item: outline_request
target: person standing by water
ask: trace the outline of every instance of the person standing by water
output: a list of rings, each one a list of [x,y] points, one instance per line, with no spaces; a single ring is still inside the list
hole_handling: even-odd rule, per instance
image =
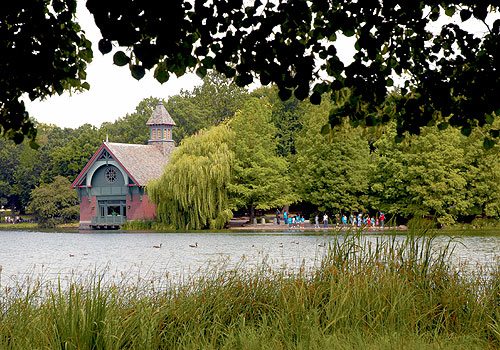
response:
[[[345,227],[347,226],[347,217],[344,213],[342,216],[342,226]]]
[[[380,219],[380,224],[381,228],[384,228],[385,216],[383,212],[380,212],[379,221]]]
[[[283,213],[284,221],[285,225],[288,224],[288,213],[286,209]]]
[[[319,228],[319,217],[317,213],[315,216],[315,228]]]
[[[326,212],[325,213],[323,217],[323,226],[324,228],[328,228],[328,216]]]
[[[281,213],[279,209],[280,208],[276,209],[276,219],[277,225],[280,225],[280,215]]]

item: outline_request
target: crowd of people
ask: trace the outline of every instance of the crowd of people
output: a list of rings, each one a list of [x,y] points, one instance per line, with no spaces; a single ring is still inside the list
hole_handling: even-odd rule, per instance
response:
[[[383,212],[379,211],[376,215],[372,216],[368,213],[350,213],[348,217],[347,214],[338,214],[333,217],[331,221],[331,224],[337,227],[356,227],[360,228],[369,227],[377,227],[384,228],[386,218]],[[301,214],[290,215],[289,211],[285,210],[283,212],[283,218],[284,224],[289,226],[291,228],[304,228],[306,220]],[[319,213],[316,214],[314,218],[314,228],[328,228],[330,224],[330,219],[327,213],[325,212],[320,223],[321,218]],[[276,222],[279,226],[281,222],[281,213],[278,208],[276,211]]]

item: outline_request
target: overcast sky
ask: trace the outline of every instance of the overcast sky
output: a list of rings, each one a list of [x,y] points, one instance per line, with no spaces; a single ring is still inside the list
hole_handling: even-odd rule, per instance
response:
[[[128,67],[118,67],[112,64],[112,53],[103,56],[97,48],[98,41],[101,37],[99,30],[96,26],[91,15],[85,6],[85,0],[78,0],[77,20],[85,32],[87,37],[93,44],[94,59],[87,69],[87,80],[91,87],[89,91],[71,94],[66,92],[60,96],[56,95],[41,101],[30,101],[27,97],[25,101],[29,114],[40,122],[75,128],[87,123],[97,126],[106,121],[112,121],[134,111],[139,102],[148,97],[166,98],[178,94],[182,89],[191,90],[197,85],[201,84],[201,80],[193,73],[177,78],[172,73],[168,82],[162,85],[154,79],[152,71],[146,72],[145,77],[138,81],[131,76]],[[346,38],[339,34],[339,39],[336,44],[340,59],[346,63],[352,60],[352,56],[354,52],[354,38]],[[466,22],[466,28],[479,36],[486,30],[485,26],[472,19]],[[443,21],[450,21],[448,17],[444,16],[438,22],[431,25],[432,29],[439,30]],[[489,16],[488,22],[490,22],[499,16]],[[456,13],[454,23],[459,23],[458,17]]]

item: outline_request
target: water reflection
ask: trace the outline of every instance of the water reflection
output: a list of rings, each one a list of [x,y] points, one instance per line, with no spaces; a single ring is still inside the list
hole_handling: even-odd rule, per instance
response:
[[[174,283],[181,282],[209,269],[228,268],[239,266],[243,268],[256,268],[264,263],[275,269],[286,268],[292,270],[296,270],[303,266],[310,268],[316,267],[328,249],[328,244],[336,237],[329,235],[312,235],[285,233],[140,233],[101,232],[97,233],[67,233],[12,231],[0,231],[0,248],[1,286],[14,285],[28,279],[40,278],[46,282],[61,280],[75,280],[87,278],[89,274],[104,274],[108,280],[118,283],[132,283],[149,279],[158,280],[166,277]],[[457,265],[466,263],[474,268],[477,266],[498,267],[500,250],[500,236],[482,237],[466,236],[458,239],[452,243],[454,248],[453,259]],[[373,242],[389,238],[379,235],[367,235],[362,239]],[[446,237],[437,237],[434,244],[438,247],[446,245],[450,239]],[[404,236],[397,236],[395,240],[402,240]],[[161,244],[161,248],[154,248]]]

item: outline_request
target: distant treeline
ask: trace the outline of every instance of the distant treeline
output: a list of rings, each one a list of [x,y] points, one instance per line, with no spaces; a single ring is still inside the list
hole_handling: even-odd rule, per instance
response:
[[[351,125],[348,110],[343,109],[348,91],[338,95],[336,100],[325,99],[319,107],[293,98],[282,102],[274,87],[263,87],[250,92],[235,86],[217,75],[207,75],[203,85],[164,100],[165,106],[177,124],[174,136],[180,150],[186,156],[192,155],[190,150],[215,152],[209,143],[222,141],[215,136],[198,139],[204,134],[217,132],[228,136],[227,163],[230,173],[225,185],[216,190],[227,195],[227,204],[216,210],[261,209],[277,207],[288,202],[332,212],[375,212],[380,210],[404,219],[415,217],[432,217],[442,224],[451,224],[457,221],[469,221],[478,216],[496,219],[500,218],[500,145],[483,143],[489,130],[500,128],[500,118],[494,115],[490,124],[465,131],[446,126],[446,117],[440,124],[421,127],[419,135],[408,135],[402,140],[395,137],[397,128],[390,102],[398,99],[397,95],[388,98],[385,109],[367,114],[367,125]],[[68,187],[106,137],[112,142],[146,143],[148,138],[146,122],[159,99],[151,97],[140,102],[135,111],[111,123],[103,123],[100,128],[87,124],[74,129],[38,123],[37,150],[31,149],[28,143],[17,145],[0,137],[0,205],[23,213],[27,211],[40,212],[35,205],[30,206],[33,189],[53,184],[57,178],[59,188],[65,188],[60,177],[67,178],[68,196],[72,196],[71,205],[75,204],[75,194]],[[219,212],[199,220],[199,228],[209,227],[212,220],[230,217]],[[344,122],[332,129],[327,120],[332,113],[345,113]],[[165,198],[169,193],[166,189],[157,199]],[[169,169],[175,172],[176,165],[175,160]],[[220,133],[224,126],[230,133]],[[368,121],[384,120],[383,124]]]

